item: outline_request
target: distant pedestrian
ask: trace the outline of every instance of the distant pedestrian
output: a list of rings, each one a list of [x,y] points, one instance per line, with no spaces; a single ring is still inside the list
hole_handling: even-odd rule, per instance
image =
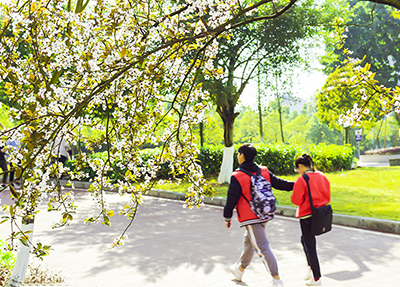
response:
[[[4,146],[3,146],[1,147],[0,148],[0,168],[2,169],[2,173],[3,175],[2,180],[1,187],[5,187],[6,186],[7,176],[8,170],[7,163],[6,159]],[[4,127],[0,122],[0,129],[4,129]]]
[[[238,219],[240,223],[241,227],[245,227],[244,242],[244,249],[239,259],[239,262],[230,266],[230,270],[237,281],[241,281],[244,271],[251,261],[255,250],[262,260],[267,270],[273,276],[271,286],[283,286],[283,282],[280,278],[278,270],[277,262],[273,254],[266,236],[265,229],[266,224],[273,216],[269,218],[261,219],[254,213],[250,205],[251,198],[251,178],[249,174],[256,175],[259,171],[263,178],[269,182],[270,186],[276,189],[290,191],[293,189],[294,182],[280,179],[270,172],[266,166],[259,166],[253,162],[257,152],[256,148],[250,144],[243,144],[238,150],[238,156],[239,168],[245,171],[237,170],[233,172],[227,195],[227,202],[224,209],[224,213],[226,228],[230,229],[233,210],[236,207]],[[275,208],[275,199],[274,204],[273,208]]]
[[[7,140],[7,147],[13,150],[15,152],[13,153],[18,153],[20,150],[20,141],[18,140],[9,140],[11,139]],[[14,186],[14,178],[15,171],[17,168],[18,167],[17,164],[12,163],[9,159],[8,162],[10,166],[10,173],[9,180],[11,185]],[[18,186],[19,184],[19,182],[15,182]],[[20,161],[18,161],[18,165],[20,165]],[[6,155],[7,159],[9,155]],[[16,180],[18,181],[18,179]]]
[[[2,170],[3,175],[2,180],[1,186],[4,187],[6,186],[8,173],[8,165],[6,159],[6,154],[5,147],[3,146],[1,147],[0,148],[0,167]]]
[[[66,143],[63,138],[59,137],[55,140],[54,144],[53,151],[57,156],[57,160],[63,164],[63,166],[69,157],[68,150],[71,148]]]
[[[316,240],[315,236],[311,234],[311,209],[307,185],[305,180],[301,175],[296,181],[294,185],[293,193],[291,197],[292,203],[298,206],[296,217],[300,219],[301,236],[301,240],[309,268],[307,269],[307,273],[304,279],[306,280],[305,284],[308,286],[321,286],[321,275],[319,262],[316,247]],[[295,160],[295,168],[300,175],[307,174],[309,178],[309,184],[312,195],[313,207],[319,207],[324,206],[330,202],[330,183],[324,174],[314,169],[314,163],[312,159],[309,155],[305,154]]]

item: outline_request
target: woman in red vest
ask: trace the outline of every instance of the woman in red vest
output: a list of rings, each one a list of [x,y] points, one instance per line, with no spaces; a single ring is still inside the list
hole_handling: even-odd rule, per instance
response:
[[[305,285],[310,286],[321,286],[321,278],[320,267],[317,254],[316,245],[316,239],[314,235],[311,235],[311,209],[307,185],[305,179],[301,176],[305,173],[308,175],[310,188],[312,195],[313,207],[320,207],[330,203],[330,183],[324,174],[314,169],[314,163],[312,159],[309,155],[305,154],[295,160],[295,168],[300,175],[295,182],[291,199],[293,204],[297,205],[296,217],[300,219],[301,234],[301,241],[307,260],[309,268],[307,273]]]

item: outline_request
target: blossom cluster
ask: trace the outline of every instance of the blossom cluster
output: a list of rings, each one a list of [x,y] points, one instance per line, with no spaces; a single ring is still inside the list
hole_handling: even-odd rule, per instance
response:
[[[400,113],[398,97],[400,93],[400,87],[393,89],[387,88],[382,85],[374,78],[375,74],[370,71],[370,63],[361,64],[366,59],[354,59],[349,57],[345,62],[343,66],[337,68],[329,77],[326,83],[318,96],[318,101],[324,105],[326,105],[322,102],[329,102],[330,107],[335,105],[332,103],[337,103],[343,106],[349,104],[346,111],[338,117],[338,123],[345,128],[356,126],[364,119],[382,115],[390,112]]]

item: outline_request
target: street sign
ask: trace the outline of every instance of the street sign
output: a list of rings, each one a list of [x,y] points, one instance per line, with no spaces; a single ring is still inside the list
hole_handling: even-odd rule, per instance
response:
[[[362,141],[362,129],[357,129],[359,130],[355,130],[355,140],[358,141]]]

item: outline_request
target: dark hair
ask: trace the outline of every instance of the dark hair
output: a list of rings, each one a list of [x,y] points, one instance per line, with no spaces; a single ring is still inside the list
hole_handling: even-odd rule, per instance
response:
[[[298,168],[299,164],[301,164],[309,168],[313,171],[315,171],[314,167],[314,163],[310,155],[304,154],[303,155],[298,157],[295,161],[295,165],[296,169]]]
[[[244,154],[245,158],[246,161],[250,161],[252,162],[257,154],[257,150],[256,149],[253,145],[249,143],[244,143],[246,144],[241,145],[238,150],[238,153]]]

